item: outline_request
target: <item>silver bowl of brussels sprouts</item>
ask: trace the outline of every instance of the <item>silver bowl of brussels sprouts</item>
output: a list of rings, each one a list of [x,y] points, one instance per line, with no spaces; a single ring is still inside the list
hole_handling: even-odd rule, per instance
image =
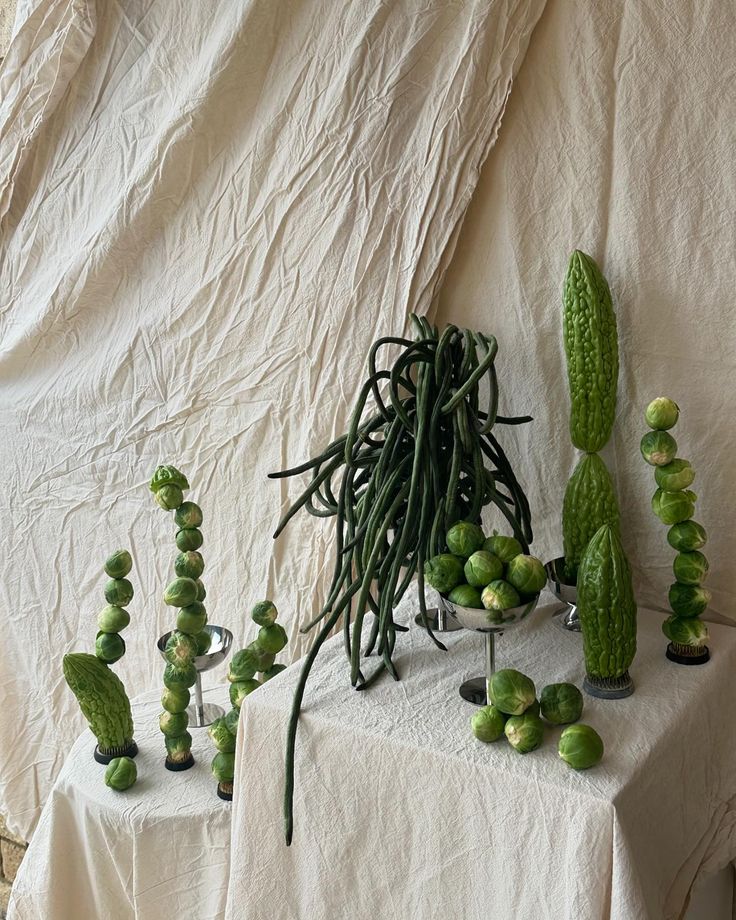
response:
[[[234,635],[227,628],[216,625],[207,624],[201,632],[208,633],[209,639],[206,651],[194,658],[193,663],[197,673],[196,682],[194,686],[195,703],[187,708],[190,727],[206,727],[225,714],[225,710],[216,704],[204,703],[202,695],[201,673],[211,669],[224,661],[230,652]],[[171,631],[161,636],[157,643],[157,648],[164,658],[167,643],[171,635]]]

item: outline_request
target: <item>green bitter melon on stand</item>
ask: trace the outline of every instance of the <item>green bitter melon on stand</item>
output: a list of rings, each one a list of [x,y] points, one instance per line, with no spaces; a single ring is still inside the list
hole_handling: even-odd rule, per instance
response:
[[[133,723],[130,704],[123,684],[109,666],[94,655],[83,653],[69,653],[63,657],[63,673],[68,685],[77,698],[83,713],[97,739],[101,752],[125,751],[133,745]]]
[[[564,574],[566,581],[571,584],[575,583],[579,566],[590,539],[603,524],[607,523],[618,526],[619,520],[619,511],[610,474],[599,454],[585,454],[580,459],[568,483],[564,496],[562,524],[565,565]]]

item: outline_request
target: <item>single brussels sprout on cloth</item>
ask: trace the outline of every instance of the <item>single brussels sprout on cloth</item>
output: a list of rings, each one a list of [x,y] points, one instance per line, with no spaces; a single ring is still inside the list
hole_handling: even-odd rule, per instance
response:
[[[181,607],[185,607],[196,601],[197,589],[196,583],[193,579],[186,577],[177,577],[166,587],[163,597],[165,603],[170,606]]]
[[[675,582],[670,587],[668,595],[669,604],[675,615],[681,618],[699,617],[706,609],[711,599],[711,593],[703,587]]]
[[[196,682],[196,670],[193,664],[188,667],[177,668],[170,664],[167,664],[164,671],[163,682],[165,687],[173,690],[191,688]]]
[[[103,631],[98,633],[95,644],[95,653],[98,658],[108,664],[113,664],[125,655],[125,643],[122,637],[116,633],[107,633]]]
[[[184,528],[177,531],[175,538],[175,542],[178,549],[182,551],[194,551],[199,549],[203,543],[203,536],[201,530],[194,528]]]
[[[536,701],[536,691],[534,683],[529,677],[514,669],[502,669],[493,674],[488,683],[490,702],[503,713],[517,716],[522,714]]]
[[[266,600],[256,603],[251,612],[251,617],[254,622],[261,626],[267,626],[272,625],[276,621],[278,614],[276,606],[269,600]]]
[[[446,534],[446,543],[451,554],[467,559],[474,553],[483,548],[485,537],[482,530],[477,524],[462,521],[453,525]]]
[[[523,548],[520,542],[515,538],[510,536],[500,535],[495,533],[484,541],[483,549],[490,552],[498,557],[506,565],[516,556],[523,553]]]
[[[239,724],[240,708],[234,707],[223,717],[228,730],[233,736],[237,736],[238,724]]]
[[[183,503],[183,491],[178,485],[172,484],[165,484],[159,488],[155,494],[156,501],[162,509],[167,511],[176,509]]]
[[[262,682],[266,682],[276,676],[283,671],[286,670],[286,665],[282,664],[274,664],[265,671],[261,672]]]
[[[687,552],[700,549],[705,546],[707,539],[707,535],[703,526],[693,520],[688,520],[674,525],[669,529],[667,537],[668,543],[675,549],[681,552]]]
[[[167,662],[178,668],[190,666],[197,654],[197,644],[194,638],[186,634],[178,631],[174,631],[170,635],[165,647],[164,657]]]
[[[449,601],[459,606],[478,609],[482,609],[483,606],[479,589],[468,584],[461,584],[452,589],[448,596]]]
[[[691,551],[689,552],[680,552],[675,558],[673,564],[673,570],[677,582],[686,585],[699,585],[706,579],[709,569],[709,564],[705,555],[698,551]]]
[[[268,654],[277,654],[285,648],[288,642],[288,637],[285,631],[281,625],[277,623],[269,626],[264,626],[260,628],[257,641],[260,647]],[[263,668],[258,669],[263,671]]]
[[[261,686],[260,681],[253,679],[235,682],[231,684],[229,693],[231,705],[240,709],[243,699],[252,692]]]
[[[426,582],[441,594],[447,594],[464,580],[463,561],[458,556],[450,554],[441,554],[428,559],[424,566],[424,574]]]
[[[206,590],[204,585],[201,579],[196,579],[197,593],[197,601],[201,602],[205,600],[206,596]]]
[[[164,485],[175,485],[184,491],[189,489],[189,484],[184,474],[170,464],[157,467],[149,485],[150,490],[156,494]]]
[[[201,508],[195,503],[191,501],[187,501],[180,504],[176,510],[174,516],[174,521],[177,527],[181,529],[196,528],[200,527],[203,521],[203,516]]]
[[[481,597],[483,606],[488,610],[502,611],[516,607],[520,604],[520,598],[518,593],[514,587],[504,580],[495,580],[484,588]]]
[[[106,767],[104,778],[105,784],[109,787],[117,791],[124,791],[133,786],[137,779],[137,769],[134,760],[129,757],[118,757],[112,759]]]
[[[119,549],[109,556],[104,565],[104,571],[111,579],[120,579],[128,575],[132,568],[132,559],[130,553],[124,549]]]
[[[659,488],[666,491],[673,492],[685,489],[691,485],[695,477],[695,472],[688,460],[676,458],[666,465],[656,467],[655,472],[655,480]]]
[[[227,677],[230,682],[246,681],[254,678],[260,662],[260,653],[259,655],[253,643],[247,647],[236,652],[231,659],[229,670]]]
[[[185,712],[190,702],[190,694],[188,689],[181,685],[172,689],[165,688],[162,695],[161,700],[162,707],[168,712],[173,713],[178,713]]]
[[[599,763],[603,756],[604,750],[603,741],[595,730],[586,724],[579,723],[565,728],[561,734],[558,744],[558,754],[569,766],[576,770],[587,769]]]
[[[215,720],[208,728],[208,733],[218,751],[228,753],[234,752],[236,745],[236,737],[229,731],[224,717]]]
[[[543,723],[539,716],[532,713],[526,713],[516,716],[512,716],[505,722],[504,731],[507,739],[514,749],[523,754],[530,752],[538,748],[543,741],[544,729]]]
[[[696,495],[688,490],[670,492],[657,489],[652,499],[652,507],[654,512],[664,524],[671,525],[686,521],[694,515]]]
[[[196,581],[200,577],[204,570],[204,560],[201,554],[196,551],[188,551],[178,554],[174,563],[175,574],[179,577],[185,577]]]
[[[478,550],[469,557],[464,566],[464,574],[468,585],[478,588],[484,587],[492,581],[500,579],[503,573],[503,563],[498,557],[485,550]]]
[[[539,593],[547,582],[546,573],[543,563],[538,559],[530,555],[518,554],[508,564],[505,579],[522,595],[535,595]]]
[[[203,629],[193,636],[197,646],[196,656],[200,656],[205,654],[208,652],[212,642],[212,637],[209,631]]]
[[[583,695],[577,687],[569,683],[556,683],[544,687],[541,693],[540,700],[541,715],[549,722],[559,725],[576,722],[580,719],[583,709]]]
[[[703,646],[708,640],[708,630],[706,624],[697,617],[685,618],[671,616],[662,623],[662,630],[666,637],[674,644],[696,648]]]
[[[168,759],[174,764],[187,762],[191,756],[192,737],[188,731],[184,731],[181,735],[176,736],[168,735],[165,736],[165,743]]]
[[[159,716],[159,725],[161,732],[165,735],[176,737],[181,736],[187,729],[189,721],[188,714],[184,711],[173,713],[165,711]]]
[[[490,743],[495,741],[503,735],[506,720],[506,716],[492,704],[480,708],[471,718],[471,728],[474,736],[479,740],[485,743]]]
[[[123,578],[119,579],[112,579],[107,582],[104,592],[105,598],[108,604],[120,607],[125,607],[132,601],[134,594],[133,586],[128,579]]]
[[[180,609],[177,616],[176,625],[177,630],[192,636],[195,636],[201,633],[207,623],[207,615],[205,606],[201,602],[196,601]]]
[[[674,427],[678,420],[679,414],[679,408],[677,404],[669,398],[663,397],[657,397],[649,403],[645,411],[645,419],[648,426],[653,429],[662,431]]]
[[[642,455],[646,462],[653,466],[663,466],[672,462],[675,458],[677,450],[677,445],[675,439],[665,431],[652,431],[644,435],[641,441],[640,448]]]
[[[219,752],[212,761],[211,769],[214,776],[220,783],[232,783],[234,776],[235,757],[234,753]]]
[[[108,605],[99,613],[97,621],[98,628],[101,632],[110,633],[118,633],[128,626],[130,622],[130,616],[128,612],[121,607],[114,605]]]

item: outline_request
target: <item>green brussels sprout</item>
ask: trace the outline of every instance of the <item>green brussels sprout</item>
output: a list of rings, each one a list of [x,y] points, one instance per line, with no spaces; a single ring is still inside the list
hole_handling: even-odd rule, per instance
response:
[[[174,564],[174,569],[177,576],[181,577],[185,577],[196,581],[200,577],[204,570],[204,560],[201,554],[196,551],[187,551],[179,554],[176,558]]]
[[[498,557],[505,564],[509,563],[513,558],[523,552],[523,548],[520,542],[515,538],[510,536],[500,535],[495,533],[486,539],[483,545],[483,549],[492,553]]]
[[[104,571],[111,579],[120,579],[125,577],[132,569],[132,559],[130,553],[124,549],[119,549],[109,556],[104,565]]]
[[[189,484],[185,476],[179,470],[172,466],[168,465],[163,465],[156,468],[149,486],[150,490],[155,493],[164,485],[172,484],[177,485],[181,490],[189,490]]]
[[[696,585],[682,584],[675,582],[670,587],[668,595],[669,604],[675,615],[681,618],[690,618],[700,616],[706,609],[711,599],[711,593],[706,589]]]
[[[533,751],[540,746],[543,740],[544,728],[543,722],[538,715],[526,712],[521,715],[512,716],[505,722],[504,731],[507,739],[514,749],[523,754]]]
[[[231,684],[229,694],[232,706],[239,708],[244,698],[259,687],[261,686],[260,682],[254,679],[235,682]]]
[[[558,744],[558,754],[569,766],[576,770],[580,770],[590,768],[601,761],[604,751],[603,741],[595,730],[586,724],[579,723],[567,727],[562,732]]]
[[[505,579],[522,595],[535,595],[539,593],[547,582],[546,573],[543,563],[538,559],[530,555],[518,554],[508,564]]]
[[[675,549],[682,552],[687,552],[701,549],[707,543],[707,535],[705,529],[698,523],[691,520],[688,520],[674,525],[669,529],[667,537],[668,543]]]
[[[201,579],[196,579],[197,593],[196,601],[203,602],[206,597],[206,590],[204,585]]]
[[[655,472],[655,479],[658,486],[663,490],[672,492],[684,489],[691,485],[695,477],[695,472],[688,460],[676,458],[666,465],[656,467]]]
[[[159,717],[159,726],[162,733],[166,735],[176,737],[180,736],[187,730],[189,719],[188,715],[186,711],[181,711],[174,713],[165,710]]]
[[[183,552],[186,551],[194,551],[199,549],[203,543],[203,539],[202,532],[196,528],[183,528],[177,531],[175,538],[176,547]]]
[[[210,632],[204,628],[200,632],[193,636],[197,646],[197,650],[196,655],[199,656],[206,654],[208,652],[212,642],[212,637]]]
[[[429,559],[424,566],[424,576],[427,583],[433,588],[442,594],[448,594],[451,590],[462,582],[464,577],[463,561],[455,555],[447,554],[440,554]]]
[[[576,722],[580,719],[583,709],[583,695],[577,687],[569,683],[556,683],[544,687],[541,693],[540,700],[541,715],[549,722],[559,725]]]
[[[178,528],[196,528],[200,527],[203,521],[203,515],[200,507],[195,503],[191,501],[187,501],[180,504],[176,510],[174,516],[174,522]]]
[[[483,548],[485,537],[482,530],[477,524],[462,521],[453,525],[446,534],[447,546],[451,554],[467,559],[474,553]]]
[[[103,632],[108,633],[118,633],[128,626],[130,621],[130,616],[128,612],[121,607],[114,605],[108,605],[99,613],[97,621],[98,629]]]
[[[250,680],[254,678],[257,671],[260,660],[260,655],[256,654],[255,648],[252,645],[240,650],[231,658],[229,670],[227,677],[231,683]]]
[[[506,716],[492,704],[480,708],[470,719],[473,734],[477,739],[485,743],[490,743],[497,740],[504,732],[504,728],[506,720]]]
[[[257,603],[253,608],[251,613],[251,617],[255,623],[261,626],[270,626],[276,621],[278,614],[277,607],[269,600],[265,600]]]
[[[688,490],[671,492],[658,489],[652,500],[652,507],[655,513],[664,524],[671,525],[682,522],[691,518],[695,510],[695,494]]]
[[[234,778],[235,757],[234,753],[219,752],[214,758],[211,765],[212,773],[219,783],[231,783]]]
[[[273,678],[286,669],[286,665],[282,664],[274,664],[265,671],[261,673],[261,683],[265,682]]]
[[[125,655],[125,643],[122,637],[116,633],[107,633],[102,631],[98,633],[95,644],[95,653],[98,658],[108,664],[113,664]]]
[[[226,727],[233,736],[237,736],[240,713],[240,709],[234,706],[224,717]]]
[[[128,579],[122,578],[120,579],[112,579],[107,582],[104,593],[106,601],[111,605],[119,607],[126,607],[131,601],[134,595],[134,591],[133,586]]]
[[[679,408],[675,402],[665,397],[658,397],[649,403],[645,411],[645,417],[647,425],[653,429],[661,431],[672,428],[677,423],[679,415]]]
[[[167,662],[178,668],[186,667],[190,665],[197,654],[197,643],[192,637],[175,629],[170,635],[165,648],[164,657]]]
[[[504,580],[495,580],[485,587],[481,595],[482,605],[489,610],[501,611],[513,608],[520,604],[519,594],[514,587]]]
[[[671,616],[662,623],[662,631],[670,641],[678,645],[694,647],[702,647],[708,639],[708,630],[706,624],[697,617],[685,618]]]
[[[208,733],[218,751],[228,753],[235,751],[236,743],[236,737],[229,731],[224,717],[215,720],[208,728]]]
[[[194,602],[180,609],[176,621],[176,626],[179,631],[192,636],[195,636],[202,632],[207,623],[207,617],[205,605],[195,600]]]
[[[524,714],[532,714],[540,717],[541,708],[539,700],[535,698],[535,699],[525,711]]]
[[[193,579],[185,577],[177,577],[166,587],[163,597],[165,603],[170,606],[181,607],[185,607],[196,601],[197,587]]]
[[[288,637],[285,631],[281,625],[277,623],[269,626],[264,626],[260,628],[258,635],[258,642],[260,646],[266,653],[277,654],[288,644]]]
[[[698,551],[693,551],[689,552],[680,552],[675,558],[673,564],[673,569],[676,580],[680,583],[686,585],[700,585],[706,579],[709,569],[709,564],[705,555]]]
[[[182,763],[188,760],[191,755],[192,737],[188,731],[184,731],[181,735],[175,736],[169,735],[165,736],[165,745],[169,761],[173,763]]]
[[[499,558],[486,550],[479,550],[469,557],[464,566],[464,572],[467,583],[475,588],[484,587],[494,580],[501,578],[503,571],[503,564]]]
[[[508,715],[520,716],[529,708],[536,699],[536,692],[534,682],[528,677],[515,669],[502,669],[493,674],[488,683],[490,702],[502,712]]]
[[[188,689],[183,686],[179,686],[173,689],[165,688],[161,698],[162,707],[168,712],[173,713],[177,713],[184,712],[188,707],[190,700],[190,694]]]
[[[479,609],[483,607],[481,599],[481,593],[477,588],[467,584],[461,584],[452,589],[447,598],[454,604],[464,607]]]
[[[641,441],[640,448],[643,457],[648,464],[655,466],[663,466],[668,464],[674,460],[677,452],[677,445],[675,439],[665,431],[651,431],[644,435]]]
[[[261,644],[259,640],[255,640],[252,644],[251,642],[248,648],[252,648],[257,665],[256,670],[260,672],[265,672],[273,666],[275,659],[275,654],[267,651]]]
[[[167,664],[164,671],[163,683],[166,688],[174,690],[182,689],[187,689],[196,683],[196,670],[193,664],[184,668],[175,668],[172,664]]]
[[[136,765],[133,759],[129,757],[118,757],[112,759],[107,766],[105,772],[104,781],[107,786],[117,791],[124,791],[133,786],[137,778],[137,770]]]
[[[173,510],[178,508],[183,502],[183,491],[178,485],[172,484],[165,484],[160,487],[155,494],[155,500],[163,510]]]

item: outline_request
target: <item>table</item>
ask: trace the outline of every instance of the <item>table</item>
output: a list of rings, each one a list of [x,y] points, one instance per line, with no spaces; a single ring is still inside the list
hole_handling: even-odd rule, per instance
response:
[[[230,920],[349,920],[454,918],[492,920],[659,920],[680,917],[693,884],[736,858],[736,735],[732,723],[736,697],[736,629],[712,626],[712,662],[702,667],[681,667],[666,660],[661,614],[639,610],[639,651],[631,670],[637,689],[629,700],[601,701],[586,697],[583,719],[599,731],[607,745],[603,762],[591,771],[573,772],[556,756],[558,729],[548,728],[543,748],[522,757],[503,740],[486,746],[472,738],[468,722],[474,709],[457,695],[460,681],[483,672],[482,635],[460,632],[443,636],[449,652],[438,652],[418,628],[398,637],[396,660],[403,681],[384,680],[366,693],[350,692],[341,636],[324,645],[309,681],[298,735],[294,843],[284,846],[282,816],[284,737],[298,668],[293,666],[251,697],[241,716],[231,848],[231,868],[226,917]],[[551,622],[549,605],[498,642],[498,667],[515,666],[534,678],[538,686],[567,679],[581,686],[583,671],[581,637],[558,630]],[[408,603],[402,619],[409,623],[415,605]]]
[[[88,729],[76,741],[53,788],[15,882],[8,920],[159,920],[170,917],[180,920],[207,920],[223,917],[228,879],[231,805],[219,799],[209,765],[215,752],[205,729],[191,729],[196,766],[179,774],[165,770],[163,736],[158,732],[159,690],[136,698],[132,704],[139,753],[136,758],[138,782],[123,794],[109,789],[103,781],[105,768],[92,760],[95,739]],[[205,699],[229,708],[227,686],[205,691]]]

